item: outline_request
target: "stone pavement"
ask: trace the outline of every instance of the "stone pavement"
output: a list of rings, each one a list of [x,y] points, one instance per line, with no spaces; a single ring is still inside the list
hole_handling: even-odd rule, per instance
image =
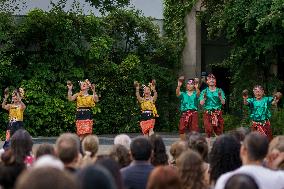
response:
[[[109,134],[111,135],[98,135],[99,139],[99,144],[100,142],[98,154],[104,154],[108,153],[109,150],[113,144],[114,137],[117,135],[113,135]],[[163,139],[167,149],[168,152],[170,145],[179,139],[179,137],[178,133],[164,133],[156,132],[156,134],[160,135]],[[34,146],[34,150],[39,144],[43,143],[46,143],[55,144],[55,142],[58,137],[36,137],[38,138],[33,138]],[[139,133],[125,133],[128,135],[132,138],[136,137],[137,136],[141,136],[141,134]],[[0,141],[1,148],[3,145],[3,141]]]

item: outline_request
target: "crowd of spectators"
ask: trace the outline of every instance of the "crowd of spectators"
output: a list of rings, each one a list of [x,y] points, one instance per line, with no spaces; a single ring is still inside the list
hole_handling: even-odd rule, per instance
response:
[[[114,139],[114,143],[107,153],[98,153],[100,148],[99,138],[95,135],[88,135],[81,142],[77,135],[70,133],[65,133],[58,137],[54,145],[44,143],[33,147],[32,136],[25,130],[21,129],[15,132],[11,138],[10,148],[2,152],[0,166],[0,189],[7,189],[51,189],[159,189],[266,189],[270,188],[277,189],[284,189],[284,136],[277,136],[271,142],[264,136],[256,132],[250,132],[243,128],[240,128],[215,138],[209,146],[203,135],[197,132],[189,133],[185,140],[174,141],[167,150],[162,137],[157,134],[152,135],[148,137],[142,136],[131,138],[125,134],[117,135]]]

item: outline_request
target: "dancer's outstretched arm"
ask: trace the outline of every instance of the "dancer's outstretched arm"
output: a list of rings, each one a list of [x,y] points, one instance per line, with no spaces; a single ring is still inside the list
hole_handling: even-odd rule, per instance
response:
[[[68,99],[69,101],[73,101],[76,100],[76,99],[78,95],[77,93],[73,95],[72,94],[73,84],[69,81],[67,82],[68,92]]]

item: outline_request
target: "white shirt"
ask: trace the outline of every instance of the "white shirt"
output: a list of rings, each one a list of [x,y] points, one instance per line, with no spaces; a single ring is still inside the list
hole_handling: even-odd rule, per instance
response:
[[[255,165],[243,165],[243,166],[233,171],[224,174],[220,176],[216,183],[215,188],[216,189],[224,189],[226,183],[229,178],[234,175],[240,173],[246,174],[252,177],[256,182],[259,188],[260,189],[284,189],[284,171],[275,171],[261,166]]]

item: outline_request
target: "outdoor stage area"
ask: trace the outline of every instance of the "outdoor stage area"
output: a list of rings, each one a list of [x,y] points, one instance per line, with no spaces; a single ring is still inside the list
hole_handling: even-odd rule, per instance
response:
[[[99,144],[100,142],[99,148],[98,155],[108,153],[109,148],[110,149],[113,144],[114,137],[117,135],[98,135],[99,139]],[[158,132],[155,134],[159,134],[163,139],[167,149],[167,153],[168,152],[170,145],[174,142],[178,140],[179,140],[179,137],[178,133],[158,133]],[[34,145],[33,148],[35,149],[38,145],[42,143],[46,143],[55,144],[57,137],[36,137],[38,138],[33,138]],[[136,137],[137,136],[141,136],[141,134],[139,133],[125,133],[128,135],[132,138]],[[2,140],[0,143],[1,147],[2,147],[4,142]]]

